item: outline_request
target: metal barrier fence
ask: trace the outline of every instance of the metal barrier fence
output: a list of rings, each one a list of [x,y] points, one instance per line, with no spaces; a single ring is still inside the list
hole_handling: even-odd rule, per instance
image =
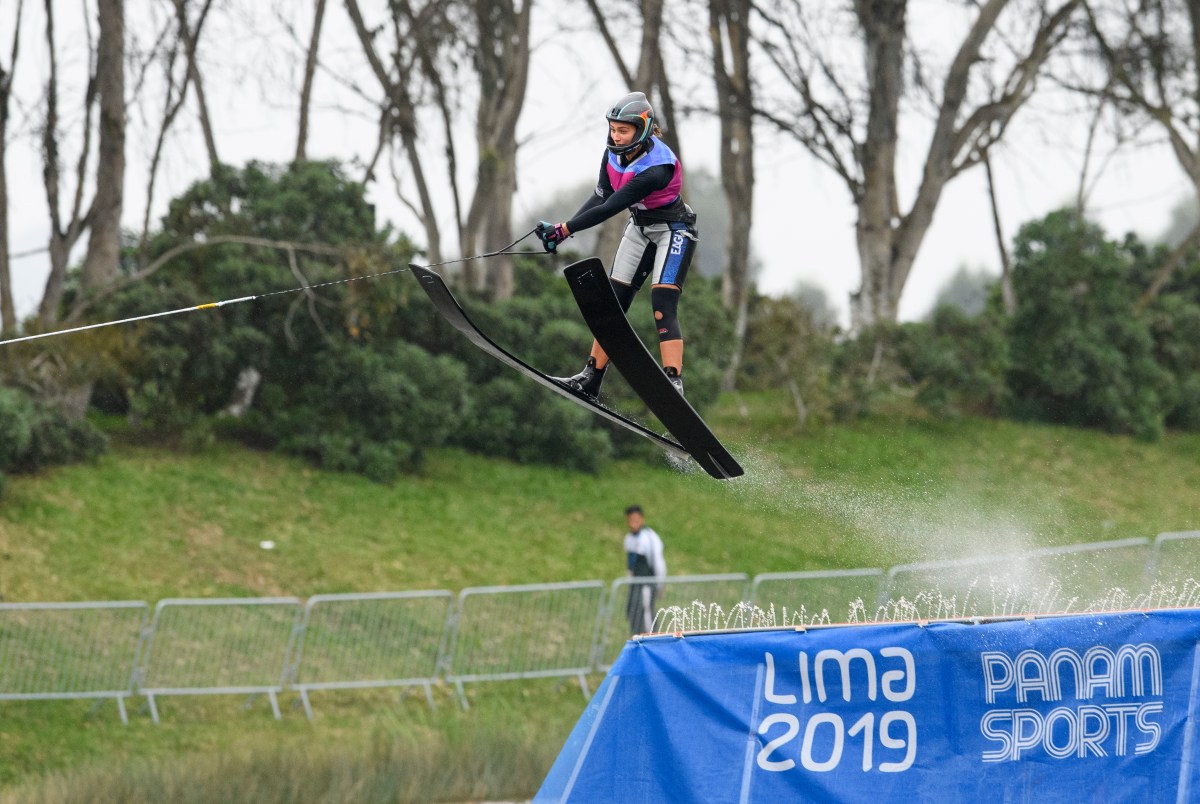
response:
[[[1024,553],[916,563],[891,567],[877,602],[881,607],[902,598],[907,608],[903,613],[923,618],[995,616],[1052,611],[1082,610],[1101,607],[1117,593],[1127,595],[1134,590],[1141,590],[1148,556],[1149,540],[1136,538],[1030,550]]]
[[[576,677],[585,696],[590,696],[586,676],[592,669],[591,656],[603,610],[604,586],[600,581],[467,588],[460,592],[445,678],[455,685],[463,708],[468,706],[463,683],[468,682],[553,677]]]
[[[276,720],[281,718],[277,698],[286,683],[293,643],[298,635],[302,612],[300,601],[293,597],[215,599],[173,599],[160,601],[155,607],[154,618],[145,642],[138,681],[139,692],[146,696],[154,723],[159,721],[155,697],[166,695],[267,694]]]
[[[798,618],[799,623],[806,624],[822,621],[823,614],[831,622],[848,622],[855,619],[856,607],[861,606],[862,620],[873,615],[884,576],[883,569],[864,568],[843,570],[765,573],[754,576],[751,586],[750,601],[764,610],[773,605],[781,624],[790,624]]]
[[[431,687],[441,668],[453,610],[454,596],[448,590],[418,592],[318,595],[308,599],[296,648],[290,687],[299,693],[307,716],[313,718],[309,692],[315,690],[418,686],[423,687],[428,705],[435,708]]]
[[[603,628],[603,637],[595,645],[592,663],[598,670],[607,671],[633,633],[642,633],[647,630],[630,622],[642,590],[655,590],[651,606],[655,611],[672,606],[687,607],[697,600],[729,610],[746,599],[749,577],[744,573],[666,577],[662,579],[631,577],[618,578],[612,582]]]
[[[128,723],[125,699],[134,693],[136,665],[140,640],[148,615],[148,604],[140,601],[74,603],[0,603],[0,700],[116,699],[122,722]]]
[[[421,686],[433,708],[432,684],[440,678],[453,685],[466,709],[465,682],[554,677],[576,678],[585,696],[590,695],[586,675],[609,668],[630,634],[630,599],[654,588],[653,610],[692,607],[694,600],[729,611],[744,601],[797,613],[807,621],[849,603],[862,620],[991,617],[1051,611],[1200,605],[1200,531],[1161,533],[1153,542],[1140,538],[1031,550],[1026,553],[899,565],[888,570],[864,569],[784,573],[700,575],[660,579],[618,578],[608,588],[600,581],[469,588],[455,596],[448,590],[314,596],[304,605],[295,597],[159,601],[151,620],[146,602],[0,603],[0,700],[115,699],[123,722],[128,722],[125,700],[133,695],[145,695],[153,721],[160,721],[155,697],[166,695],[265,694],[275,717],[281,718],[278,695],[289,688],[299,693],[307,716],[313,717],[310,694],[313,690]],[[1113,589],[1139,597],[1109,594]]]
[[[1173,590],[1177,597],[1173,602],[1181,606],[1188,595],[1185,585],[1200,578],[1200,531],[1161,533],[1155,538],[1146,570],[1144,585],[1151,594],[1170,595]]]

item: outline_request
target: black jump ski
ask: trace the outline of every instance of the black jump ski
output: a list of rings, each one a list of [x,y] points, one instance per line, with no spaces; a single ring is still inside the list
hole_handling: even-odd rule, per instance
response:
[[[564,273],[585,320],[600,345],[634,391],[707,473],[718,479],[740,477],[744,472],[684,397],[679,394],[629,323],[612,288],[610,280],[600,260],[594,257],[566,266]]]
[[[440,275],[419,265],[410,264],[410,268],[440,314],[469,340],[484,351],[534,380],[587,409],[648,439],[679,459],[686,460],[689,456],[689,451],[679,444],[598,403],[592,398],[577,392],[525,363],[499,346],[476,327],[451,293]]]

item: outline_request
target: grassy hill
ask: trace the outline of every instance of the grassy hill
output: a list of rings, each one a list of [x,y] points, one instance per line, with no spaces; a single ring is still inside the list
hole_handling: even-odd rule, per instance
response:
[[[779,571],[871,566],[1200,528],[1200,436],[1173,434],[1152,445],[1094,432],[971,419],[936,420],[909,414],[796,433],[787,400],[768,394],[725,398],[709,420],[746,467],[747,477],[726,483],[652,463],[619,462],[596,476],[487,460],[452,451],[434,452],[421,473],[385,487],[356,476],[320,472],[299,461],[221,443],[199,452],[175,453],[120,442],[94,465],[67,467],[32,477],[10,478],[0,503],[0,593],[6,601],[157,599],[179,596],[237,596],[442,588],[615,577],[622,573],[623,507],[637,501],[664,539],[672,574]],[[105,790],[124,801],[138,801],[143,789],[213,790],[216,797],[290,801],[403,777],[418,788],[371,787],[381,798],[530,796],[584,703],[576,688],[533,682],[491,685],[475,693],[471,712],[456,711],[446,690],[438,713],[391,694],[330,694],[319,697],[314,725],[292,709],[276,724],[263,702],[248,710],[229,700],[166,701],[159,728],[140,713],[124,728],[113,712],[78,703],[0,702],[0,780],[14,800],[71,800],[72,790]],[[309,780],[290,797],[253,786],[282,774]]]

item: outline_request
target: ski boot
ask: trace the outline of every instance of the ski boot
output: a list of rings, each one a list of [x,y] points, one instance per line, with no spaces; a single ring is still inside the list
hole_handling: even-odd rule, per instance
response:
[[[682,378],[678,370],[671,366],[666,366],[663,370],[672,384],[681,396],[684,396],[684,387]]]
[[[597,399],[607,368],[596,369],[596,359],[590,355],[583,369],[578,373],[569,377],[555,377],[557,381],[593,399]]]

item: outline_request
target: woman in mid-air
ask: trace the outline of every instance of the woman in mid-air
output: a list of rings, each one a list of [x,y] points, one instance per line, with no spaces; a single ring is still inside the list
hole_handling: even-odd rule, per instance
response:
[[[568,222],[553,224],[541,221],[536,230],[548,252],[572,234],[595,226],[626,209],[631,213],[609,275],[618,300],[625,312],[648,275],[652,277],[651,297],[664,372],[682,395],[683,391],[682,370],[683,342],[677,311],[681,292],[697,241],[696,215],[681,199],[683,169],[677,157],[663,141],[650,104],[643,92],[632,92],[618,100],[607,113],[608,141],[595,191]],[[598,396],[609,358],[595,341],[584,368],[577,374],[557,380],[593,398]]]

